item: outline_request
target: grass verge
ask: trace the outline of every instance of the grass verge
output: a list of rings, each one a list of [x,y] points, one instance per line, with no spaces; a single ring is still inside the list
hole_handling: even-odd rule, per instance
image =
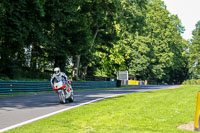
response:
[[[192,131],[186,131],[177,129],[176,127],[183,123],[187,123],[194,120],[197,93],[200,89],[200,86],[196,85],[191,86],[187,85],[176,89],[163,90],[157,91],[138,93],[129,94],[113,98],[108,99],[98,102],[76,108],[73,109],[33,123],[19,127],[15,129],[9,130],[8,133],[27,133],[44,132],[53,133],[57,132],[62,133],[68,132],[75,133],[86,133],[90,132],[95,133],[150,133],[154,132],[161,133],[188,133]]]

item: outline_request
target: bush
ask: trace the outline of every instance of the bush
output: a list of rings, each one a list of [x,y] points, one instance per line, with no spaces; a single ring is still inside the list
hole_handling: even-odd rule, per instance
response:
[[[182,83],[184,85],[200,85],[200,79],[190,79],[192,80],[187,80]]]
[[[10,80],[10,79],[7,75],[3,74],[0,74],[0,80]]]

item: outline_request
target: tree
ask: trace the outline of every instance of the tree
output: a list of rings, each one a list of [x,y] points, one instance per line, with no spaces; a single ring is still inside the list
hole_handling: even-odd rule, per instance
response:
[[[192,37],[191,43],[189,47],[189,63],[190,73],[192,78],[198,78],[198,75],[200,75],[200,21],[198,21],[196,25],[195,29],[192,33],[193,35],[193,39]]]
[[[22,67],[25,61],[24,52],[24,47],[25,45],[29,45],[27,41],[30,32],[31,32],[35,30],[33,25],[36,23],[33,16],[42,16],[43,14],[42,5],[42,1],[37,1],[19,0],[20,1],[3,0],[1,3],[1,11],[4,11],[1,15],[1,22],[0,26],[1,32],[1,53],[1,57],[0,61],[2,65],[0,72],[3,74],[7,75],[10,77],[15,77],[20,71],[20,67]]]
[[[131,43],[133,43],[134,37],[136,32],[140,32],[140,29],[144,23],[144,17],[142,13],[142,7],[144,5],[140,5],[138,1],[133,1],[123,0],[115,3],[115,8],[111,8],[113,9],[110,14],[112,14],[112,19],[108,19],[112,21],[107,24],[112,25],[103,31],[105,32],[99,32],[97,39],[100,42],[96,42],[96,55],[100,61],[98,67],[99,71],[104,71],[105,75],[109,76],[110,77],[114,77],[116,76],[116,72],[120,70],[127,70],[129,66],[130,56],[130,52]]]
[[[93,75],[108,76],[114,78],[118,70],[129,70],[129,73],[138,79],[146,79],[156,83],[179,83],[187,77],[187,60],[184,49],[188,42],[183,39],[180,35],[184,30],[178,17],[170,14],[162,0],[97,0],[93,1],[89,0],[75,0],[62,1],[58,0],[50,1],[43,0],[31,1],[27,0],[11,1],[2,0],[0,3],[0,62],[1,64],[0,73],[14,78],[20,70],[29,69],[29,72],[42,72],[46,70],[50,70],[54,67],[59,66],[62,71],[72,72],[72,78],[78,80],[81,75],[83,79],[87,75]],[[196,49],[198,40],[194,38],[191,48],[190,65],[198,62],[193,60],[198,58]],[[71,67],[70,63],[74,65]]]
[[[176,71],[183,71],[187,64],[185,63],[186,59],[182,54],[184,51],[183,47],[186,47],[185,42],[182,38],[180,34],[184,31],[180,21],[177,16],[171,15],[162,1],[158,0],[149,1],[145,15],[146,26],[143,27],[143,33],[138,35],[131,47],[133,54],[130,63],[129,71],[131,71],[134,76],[138,79],[147,79],[153,82],[158,83],[162,83],[162,82],[166,83],[173,82],[172,76],[171,74]]]

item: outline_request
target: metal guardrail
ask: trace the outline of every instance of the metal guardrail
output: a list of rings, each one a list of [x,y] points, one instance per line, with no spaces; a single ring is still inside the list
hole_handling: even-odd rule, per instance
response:
[[[53,91],[53,89],[51,87],[50,82],[39,82],[21,81],[1,81],[0,84],[0,95],[3,94],[9,94],[22,93],[39,92],[44,92]],[[90,89],[105,88],[109,88],[118,86],[116,81],[81,81],[83,82],[77,81],[73,81],[72,84],[72,86],[74,90],[79,89]]]

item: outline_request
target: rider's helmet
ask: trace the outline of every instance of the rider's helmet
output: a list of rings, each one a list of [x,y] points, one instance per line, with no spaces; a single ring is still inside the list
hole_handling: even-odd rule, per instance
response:
[[[54,74],[57,76],[61,75],[60,74],[60,69],[61,68],[58,67],[54,68]]]

